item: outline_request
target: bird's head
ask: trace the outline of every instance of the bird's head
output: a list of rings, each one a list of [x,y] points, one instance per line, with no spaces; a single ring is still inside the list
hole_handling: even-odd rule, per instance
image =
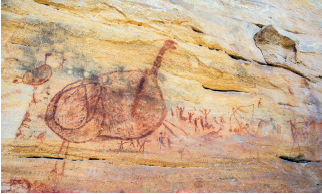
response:
[[[164,43],[163,47],[166,49],[170,49],[174,50],[177,48],[174,46],[179,44],[172,40],[166,40]]]

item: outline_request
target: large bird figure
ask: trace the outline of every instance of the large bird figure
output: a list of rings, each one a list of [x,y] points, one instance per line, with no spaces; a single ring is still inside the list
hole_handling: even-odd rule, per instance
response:
[[[89,141],[93,141],[115,139],[127,140],[145,137],[151,134],[163,124],[167,113],[166,106],[161,88],[159,87],[157,77],[158,73],[164,53],[170,49],[176,49],[176,42],[168,39],[161,48],[151,69],[143,70],[115,71],[99,75],[99,81],[87,80],[80,80],[68,85],[54,96],[48,106],[45,117],[45,121],[48,127],[61,138],[64,139],[60,152],[63,146],[67,141],[67,154],[69,143],[83,143]]]

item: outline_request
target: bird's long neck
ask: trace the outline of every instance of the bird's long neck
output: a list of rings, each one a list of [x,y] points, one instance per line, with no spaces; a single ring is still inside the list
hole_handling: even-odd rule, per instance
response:
[[[152,68],[151,71],[152,74],[157,74],[158,72],[159,67],[160,69],[161,63],[163,58],[162,57],[164,54],[168,49],[168,47],[167,49],[164,45],[160,50],[155,60]]]
[[[149,71],[146,71],[144,75],[141,79],[136,92],[134,101],[133,102],[131,113],[133,117],[134,116],[137,115],[137,110],[138,104],[140,100],[140,95],[144,89],[145,85],[149,83],[157,81],[157,76],[158,70],[161,65],[162,57],[164,54],[166,50],[169,50],[164,45],[160,50],[156,59],[150,73],[147,72]],[[152,73],[152,77],[147,78],[149,74],[151,75]],[[152,78],[152,82],[148,80]]]

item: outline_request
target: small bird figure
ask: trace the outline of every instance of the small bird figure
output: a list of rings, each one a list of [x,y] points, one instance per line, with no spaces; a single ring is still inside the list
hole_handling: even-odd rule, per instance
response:
[[[38,88],[36,87],[45,83],[50,79],[52,75],[52,71],[51,67],[47,64],[47,57],[52,55],[51,53],[47,53],[46,55],[45,53],[45,64],[42,65],[26,72],[24,75],[22,80],[25,84],[34,86],[33,94],[33,98],[32,103],[37,103],[35,95],[35,90]]]

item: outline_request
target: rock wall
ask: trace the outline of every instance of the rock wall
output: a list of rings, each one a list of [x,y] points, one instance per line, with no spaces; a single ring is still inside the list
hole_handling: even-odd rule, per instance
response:
[[[205,0],[115,1],[3,0],[1,10],[2,124],[2,192],[35,192],[39,191],[86,192],[255,192],[321,192],[322,134],[322,19],[322,6],[321,2],[308,0],[300,1],[255,1]],[[75,138],[69,139],[61,133],[76,134],[65,131],[89,121],[89,116],[97,119],[76,135],[84,136],[81,144]],[[140,105],[139,112],[147,112],[140,119],[125,111],[128,101],[123,97],[132,100],[129,106],[136,107]],[[158,60],[158,52],[167,40],[175,42],[175,49],[169,49]],[[162,59],[156,79],[142,76]],[[49,123],[49,110],[56,111],[55,123],[60,122],[58,129]],[[106,118],[115,111],[115,118],[121,114],[123,120],[112,124],[115,120]],[[108,169],[109,173],[119,170],[119,174],[106,176],[100,168]],[[183,170],[177,167],[199,167],[205,170]],[[149,89],[136,89],[146,83],[153,84]],[[263,176],[263,182],[252,182],[253,177]],[[164,101],[165,117],[160,115],[164,106],[153,106]],[[246,174],[250,168],[258,169],[257,173]],[[130,125],[122,124],[130,121],[136,123],[133,130]],[[231,164],[242,164],[242,170],[235,166],[230,169]],[[68,112],[70,107],[79,107],[76,112]],[[167,180],[160,184],[161,173]],[[176,169],[162,171],[163,167],[172,167]],[[103,120],[107,128],[98,127]],[[137,186],[131,186],[132,181],[138,181]],[[144,181],[149,173],[150,182]],[[154,93],[160,90],[161,97]],[[109,101],[109,105],[104,105],[103,101]],[[77,96],[71,99],[65,95]],[[114,77],[108,72],[116,72]],[[79,85],[71,85],[80,80]],[[222,168],[219,172],[215,165]],[[57,168],[62,165],[62,172]],[[143,165],[151,165],[153,169]]]

